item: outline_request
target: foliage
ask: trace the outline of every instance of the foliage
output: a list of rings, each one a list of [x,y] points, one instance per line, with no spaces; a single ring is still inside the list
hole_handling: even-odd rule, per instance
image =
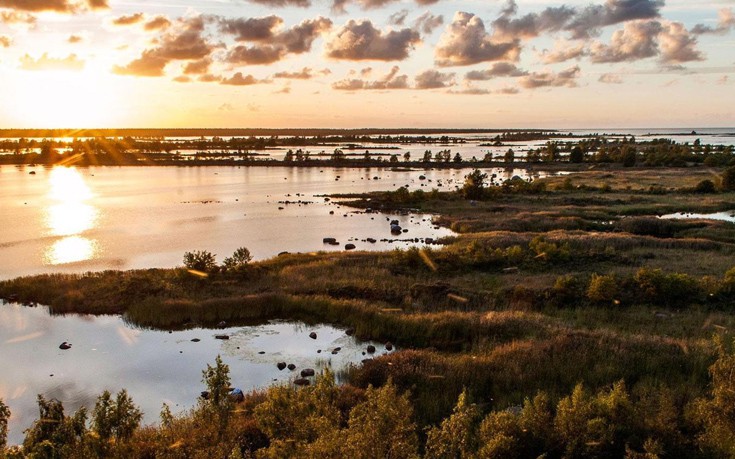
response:
[[[730,191],[735,191],[735,166],[727,168],[722,174],[721,179],[721,186],[723,190]]]
[[[11,413],[9,407],[5,405],[2,399],[0,399],[0,456],[7,443],[8,423]]]
[[[252,256],[249,250],[244,247],[240,247],[235,251],[231,257],[226,257],[223,261],[223,267],[228,271],[236,270],[240,270],[246,267],[248,263],[252,260]]]
[[[98,436],[101,440],[106,441],[113,438],[117,441],[121,441],[128,440],[139,426],[143,415],[142,411],[135,405],[124,388],[113,399],[109,391],[104,391],[98,398],[93,409],[92,414],[91,428]]]
[[[480,413],[477,407],[469,402],[466,388],[460,395],[451,415],[442,421],[441,426],[430,429],[427,434],[425,458],[430,459],[452,458],[465,459],[473,458],[477,445],[476,432],[480,417]]]
[[[466,199],[470,199],[477,200],[482,199],[485,189],[485,183],[488,177],[489,176],[478,169],[475,169],[470,173],[464,176],[465,180],[463,186],[460,191],[462,196]]]
[[[38,395],[39,417],[27,431],[23,444],[23,449],[32,457],[57,458],[69,457],[81,444],[86,431],[87,411],[82,406],[71,418],[65,415],[62,403],[55,399],[46,400],[42,395]]]
[[[735,354],[732,349],[732,345],[735,341],[727,343],[724,338],[717,336],[715,340],[718,358],[709,369],[712,380],[711,397],[699,400],[694,409],[694,415],[704,428],[700,436],[700,442],[704,446],[720,453],[722,457],[735,457],[735,377]]]
[[[184,266],[188,269],[207,273],[213,271],[216,267],[215,255],[207,251],[194,251],[184,253]]]

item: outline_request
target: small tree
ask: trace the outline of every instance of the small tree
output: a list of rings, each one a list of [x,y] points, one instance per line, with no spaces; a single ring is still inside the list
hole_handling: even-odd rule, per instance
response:
[[[460,193],[467,199],[481,199],[484,193],[485,182],[489,176],[478,169],[476,169],[465,177],[465,181]]]
[[[509,148],[507,152],[505,153],[504,158],[504,162],[509,163],[513,163],[515,160],[515,154],[512,148]]]
[[[216,267],[215,255],[207,251],[194,251],[184,253],[184,265],[187,269],[205,272],[209,272],[215,269]]]
[[[242,269],[252,260],[252,256],[249,250],[244,247],[240,247],[235,251],[231,257],[226,257],[223,262],[223,265],[226,270],[238,270]]]
[[[466,389],[461,393],[451,416],[443,420],[440,427],[435,427],[429,430],[427,435],[426,452],[425,458],[444,458],[448,457],[464,459],[473,457],[474,453],[477,448],[477,430],[481,415],[475,405],[468,402],[468,395]]]
[[[113,437],[118,441],[128,440],[133,434],[140,424],[143,414],[141,410],[135,405],[125,389],[122,389],[113,400],[110,391],[104,391],[98,398],[92,413],[92,428],[98,435],[101,440],[106,441]]]
[[[225,431],[229,423],[230,412],[233,402],[229,396],[231,380],[229,374],[229,366],[223,362],[219,354],[215,360],[215,365],[211,366],[208,364],[206,369],[202,371],[202,381],[207,386],[208,395],[202,402],[203,413],[206,417],[213,416],[213,420],[218,423],[218,435],[221,436]]]
[[[570,163],[582,163],[584,160],[584,153],[580,146],[576,144],[572,149],[570,153],[569,158]]]

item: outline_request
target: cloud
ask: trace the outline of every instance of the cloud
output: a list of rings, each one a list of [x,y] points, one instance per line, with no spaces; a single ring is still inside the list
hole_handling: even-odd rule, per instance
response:
[[[216,47],[205,39],[202,35],[205,24],[203,16],[187,18],[182,18],[177,21],[173,30],[166,32],[158,41],[158,46],[143,51],[141,57],[124,66],[113,66],[113,72],[122,75],[146,76],[150,77],[163,75],[165,66],[173,60],[199,60],[208,57]]]
[[[2,10],[0,13],[0,23],[12,25],[17,24],[23,24],[31,26],[35,25],[36,21],[37,21],[36,17],[28,13],[19,11],[11,10]]]
[[[601,28],[634,20],[651,19],[660,17],[660,10],[664,5],[664,0],[606,0],[603,5],[591,5],[578,12],[571,21],[563,29],[570,32],[575,39],[587,38],[598,33]]]
[[[50,57],[46,52],[42,56],[36,59],[27,54],[20,58],[21,65],[20,68],[24,70],[33,71],[47,71],[51,70],[60,71],[81,71],[85,65],[85,61],[78,59],[75,53],[63,58],[58,58]]]
[[[579,44],[575,45],[560,41],[557,41],[553,49],[550,50],[544,49],[540,56],[541,62],[549,64],[565,62],[572,59],[578,59],[586,54],[586,49],[584,44]]]
[[[724,8],[718,11],[718,24],[714,27],[702,24],[697,24],[692,28],[691,33],[696,34],[712,34],[723,35],[728,33],[733,28],[735,28],[735,15],[733,12],[732,8]]]
[[[616,74],[608,73],[604,73],[606,74],[601,75],[598,81],[603,83],[610,84],[622,84],[623,80],[621,76]]]
[[[496,91],[496,93],[507,95],[514,95],[520,93],[519,89],[515,87],[505,87]]]
[[[248,0],[254,3],[264,5],[270,7],[298,7],[307,8],[311,6],[311,2],[308,0]]]
[[[609,46],[595,41],[591,46],[589,52],[592,63],[613,63],[627,61],[634,61],[651,57],[658,56],[663,64],[676,64],[686,62],[703,60],[704,58],[701,52],[696,49],[697,41],[682,24],[677,22],[641,21],[626,23],[623,29],[614,32]]]
[[[67,38],[67,42],[71,44],[74,44],[79,43],[83,41],[83,37],[80,35],[76,34],[72,34]]]
[[[418,89],[432,89],[449,87],[454,85],[454,73],[442,73],[436,70],[430,69],[418,74],[415,78],[416,83],[415,88]]]
[[[392,30],[384,32],[374,27],[371,21],[365,20],[358,22],[350,19],[331,39],[325,46],[327,56],[334,59],[349,60],[378,60],[389,61],[406,59],[414,45],[421,41],[419,33],[411,29]]]
[[[452,22],[443,34],[435,51],[435,63],[440,66],[454,66],[469,65],[489,61],[499,61],[503,60],[512,61],[517,60],[520,52],[520,45],[518,40],[507,42],[496,42],[486,31],[483,21],[473,14],[464,12],[456,12]]]
[[[361,79],[346,79],[338,81],[332,84],[332,88],[338,90],[345,90],[349,91],[362,90],[375,90],[398,89],[408,89],[409,87],[407,75],[399,75],[399,66],[393,66],[389,73],[377,80],[373,81],[369,81]]]
[[[539,13],[530,13],[519,18],[513,18],[518,10],[514,0],[508,0],[506,6],[501,12],[500,16],[492,23],[494,28],[494,35],[496,39],[505,41],[523,38],[531,38],[536,37],[544,32],[561,30],[576,13],[573,8],[563,5],[559,7],[549,7],[543,10]]]
[[[81,10],[90,9],[104,9],[109,8],[106,0],[86,0],[86,2],[82,2],[71,0],[0,0],[0,8],[10,8],[18,11],[37,12],[50,11],[60,13],[75,13]]]
[[[252,75],[243,76],[242,72],[237,72],[231,78],[223,79],[219,82],[224,85],[245,86],[257,84],[263,82],[257,79]]]
[[[230,33],[234,33],[239,41],[247,41],[262,42],[253,46],[239,45],[230,50],[226,58],[227,62],[234,64],[260,65],[273,63],[284,58],[289,54],[300,54],[310,51],[313,43],[319,36],[331,28],[332,20],[322,17],[303,21],[299,24],[278,33],[274,29],[280,25],[282,19],[275,17],[269,17],[259,21],[255,21],[249,31],[243,27],[244,21],[228,25]]]
[[[5,35],[0,35],[0,47],[5,48],[7,48],[11,46],[12,40],[9,36]]]
[[[197,81],[202,82],[208,83],[211,82],[218,82],[222,81],[223,77],[211,74],[204,74],[197,79]]]
[[[687,62],[704,60],[704,56],[700,51],[696,49],[697,39],[689,34],[688,30],[680,22],[671,22],[664,25],[663,29],[659,36],[659,41],[661,53],[661,62],[668,64],[674,64]]]
[[[125,15],[117,17],[112,19],[111,24],[118,26],[124,26],[133,25],[142,22],[144,19],[144,15],[141,11],[140,13],[136,13],[129,15]]]
[[[157,31],[166,29],[171,26],[171,22],[166,16],[162,15],[158,15],[146,21],[143,27],[145,31]]]
[[[609,46],[595,41],[590,48],[590,60],[595,63],[611,63],[640,60],[658,55],[658,47],[657,38],[664,28],[659,21],[636,21],[624,24],[624,28],[613,32]]]
[[[518,81],[523,88],[532,89],[543,87],[573,87],[577,86],[576,81],[581,71],[579,66],[575,66],[563,71],[556,73],[549,71],[541,72],[537,73],[535,72],[520,78]]]
[[[234,106],[229,103],[224,103],[218,107],[218,110],[223,111],[232,111],[234,110]]]
[[[184,75],[180,75],[180,76],[175,77],[174,76],[173,81],[181,83],[186,83],[191,82],[191,78],[188,76]]]
[[[273,91],[273,94],[289,94],[291,93],[291,89],[290,86],[285,86],[279,90]]]
[[[417,18],[414,23],[414,28],[427,35],[432,33],[435,29],[443,25],[444,19],[442,15],[436,16],[427,11]]]
[[[199,75],[206,74],[209,70],[212,63],[212,59],[210,57],[206,57],[199,60],[188,62],[185,66],[183,72],[186,75],[190,75],[194,74]]]
[[[392,14],[388,18],[388,23],[392,25],[403,26],[408,15],[410,11],[404,9]]]
[[[273,75],[273,78],[290,79],[309,79],[313,78],[312,69],[305,67],[301,71],[295,72],[278,72]]]
[[[528,72],[520,69],[515,65],[511,63],[501,62],[493,64],[491,67],[485,70],[475,70],[466,73],[465,78],[466,80],[477,81],[483,81],[492,79],[498,77],[516,77],[528,75]]]
[[[472,88],[467,88],[459,90],[450,90],[446,92],[450,94],[471,95],[487,95],[493,93],[490,90],[482,88],[470,87]]]

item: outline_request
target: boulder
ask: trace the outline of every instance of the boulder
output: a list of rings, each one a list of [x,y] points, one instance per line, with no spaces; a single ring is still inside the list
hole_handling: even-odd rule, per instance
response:
[[[354,244],[350,243],[349,243],[345,245],[345,250],[353,250],[357,247]]]
[[[191,339],[191,342],[200,342],[200,339],[198,338],[195,338]]]
[[[376,239],[372,238],[367,238],[366,241],[373,244],[376,243]]]
[[[354,335],[355,331],[354,328],[348,328],[345,332],[346,335],[350,336]]]
[[[392,351],[393,350],[393,346],[391,342],[387,342],[385,345],[385,349],[388,351]]]
[[[59,349],[63,350],[67,350],[71,348],[71,343],[67,343],[66,341],[59,345]]]
[[[308,379],[304,378],[299,378],[295,380],[294,379],[294,384],[298,386],[306,386],[310,385],[310,381]]]
[[[368,345],[367,348],[367,352],[371,354],[374,353],[375,353],[376,349],[375,346],[371,345]]]
[[[277,368],[280,370],[282,370],[286,368],[287,366],[288,365],[284,362],[278,362],[277,364]]]
[[[287,365],[287,368],[291,371],[295,370],[296,368],[295,364],[291,364],[293,363]]]
[[[397,225],[391,225],[390,229],[392,234],[396,235],[401,234],[402,230],[401,226]]]
[[[324,238],[323,239],[323,243],[330,244],[336,242],[336,238],[330,237],[326,237]]]
[[[315,375],[315,370],[310,368],[302,369],[300,373],[302,377],[310,377]]]
[[[317,333],[315,332],[311,332],[309,335],[310,338],[313,339],[317,339]]]
[[[229,340],[229,335],[223,334],[219,334],[221,335],[215,335],[215,339],[222,340]]]

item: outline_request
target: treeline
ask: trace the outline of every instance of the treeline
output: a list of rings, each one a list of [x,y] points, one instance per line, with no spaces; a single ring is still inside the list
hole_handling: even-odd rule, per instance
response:
[[[522,405],[501,408],[489,403],[476,404],[472,401],[489,397],[466,389],[460,393],[453,410],[434,424],[417,423],[416,406],[409,386],[389,379],[378,385],[336,385],[330,372],[317,377],[314,384],[301,388],[277,385],[239,400],[231,396],[229,369],[219,358],[202,372],[208,394],[190,411],[176,417],[164,403],[158,425],[141,427],[142,413],[124,390],[114,396],[106,391],[97,400],[90,414],[84,407],[67,416],[61,402],[38,397],[39,417],[26,432],[22,446],[7,446],[7,429],[10,411],[0,400],[0,455],[9,458],[87,458],[91,457],[172,458],[201,457],[240,458],[284,458],[288,457],[377,459],[430,458],[617,458],[638,459],[679,458],[724,458],[735,454],[735,359],[730,343],[716,337],[717,360],[710,366],[711,387],[704,396],[686,398],[663,386],[638,383],[632,387],[622,380],[596,391],[579,384],[571,392],[554,401],[544,390],[527,396]]]

